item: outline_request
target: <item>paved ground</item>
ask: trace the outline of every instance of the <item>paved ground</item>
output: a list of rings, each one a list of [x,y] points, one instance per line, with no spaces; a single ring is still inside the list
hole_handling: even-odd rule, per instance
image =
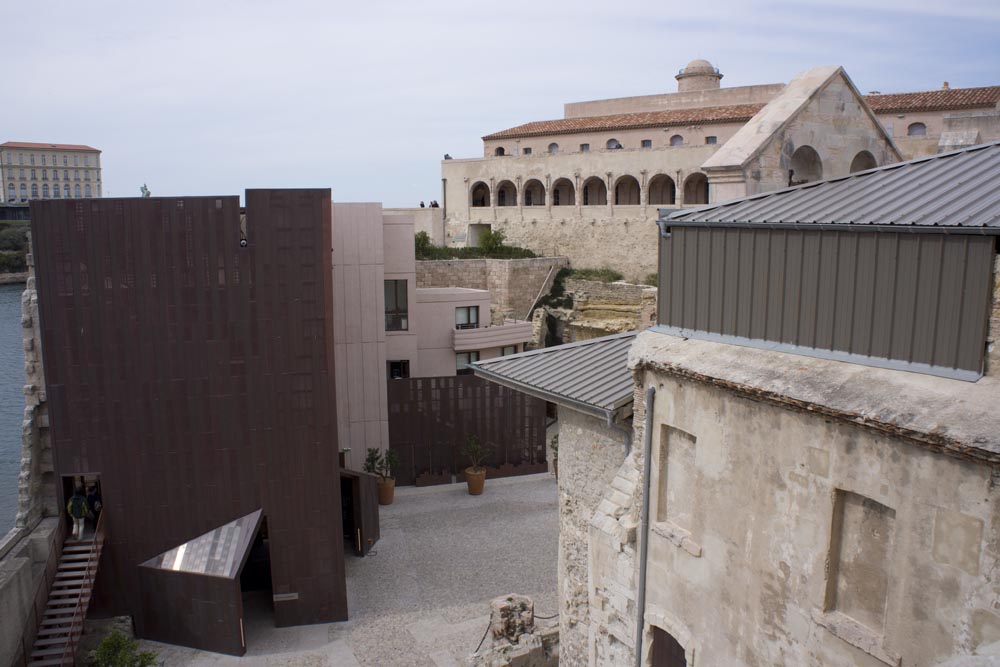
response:
[[[474,651],[488,624],[488,600],[509,593],[522,593],[535,599],[537,615],[553,615],[556,610],[556,574],[558,526],[556,482],[546,474],[488,481],[484,496],[469,497],[464,484],[433,487],[397,489],[395,504],[380,509],[382,538],[368,558],[347,557],[347,570],[350,622],[279,629],[272,627],[265,600],[249,599],[245,602],[247,655],[241,659],[148,642],[143,646],[158,651],[165,665],[228,665],[328,667],[459,666]]]

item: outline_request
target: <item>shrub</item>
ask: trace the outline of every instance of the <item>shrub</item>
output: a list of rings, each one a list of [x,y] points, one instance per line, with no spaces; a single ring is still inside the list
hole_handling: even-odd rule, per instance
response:
[[[610,268],[606,268],[594,269],[590,268],[576,269],[572,270],[571,277],[575,279],[596,281],[607,283],[623,280],[623,274]]]
[[[641,284],[649,286],[658,287],[658,273],[654,272],[646,275]]]
[[[121,630],[115,629],[104,638],[94,652],[94,667],[155,667],[157,654],[151,651],[139,651],[139,642],[127,637]]]
[[[27,266],[24,253],[19,251],[12,251],[0,250],[0,273],[17,273],[27,271]]]
[[[514,246],[505,245],[505,234],[499,230],[495,232],[488,231],[483,234],[480,247],[464,247],[460,248],[442,247],[434,245],[426,232],[418,232],[415,236],[415,259],[420,260],[473,259],[483,258],[498,259],[521,259],[538,257],[535,253],[530,250]]]

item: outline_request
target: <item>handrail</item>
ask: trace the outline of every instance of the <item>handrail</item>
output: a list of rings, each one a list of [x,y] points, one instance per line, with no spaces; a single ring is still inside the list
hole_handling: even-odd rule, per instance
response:
[[[90,599],[105,538],[104,518],[107,512],[101,512],[95,527],[94,540],[94,545],[88,557],[84,572],[84,579],[73,615],[69,622],[69,636],[60,660],[61,665],[74,665],[79,639],[82,633],[86,612]]]

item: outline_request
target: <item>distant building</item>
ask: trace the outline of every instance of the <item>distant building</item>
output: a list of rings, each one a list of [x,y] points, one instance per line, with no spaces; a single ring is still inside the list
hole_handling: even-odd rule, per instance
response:
[[[102,197],[100,150],[84,145],[35,143],[29,142],[7,142],[0,145],[0,182],[3,188],[2,202],[23,202],[39,199],[72,199]]]
[[[861,95],[841,67],[816,67],[795,77],[790,83],[720,88],[722,73],[706,60],[695,60],[677,74],[678,92],[565,104],[563,119],[531,122],[483,136],[483,157],[441,161],[446,243],[473,246],[484,229],[501,228],[512,243],[543,253],[569,255],[575,267],[610,266],[637,280],[656,269],[655,247],[648,232],[659,208],[699,206],[802,183],[839,176],[909,158],[1000,139],[1000,86],[897,94]]]

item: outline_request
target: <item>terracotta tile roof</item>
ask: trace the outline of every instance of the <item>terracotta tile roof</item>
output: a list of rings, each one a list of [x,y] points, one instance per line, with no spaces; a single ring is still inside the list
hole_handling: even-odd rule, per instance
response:
[[[531,122],[482,137],[483,140],[528,137],[591,131],[609,131],[648,128],[679,125],[743,122],[750,120],[764,105],[760,104],[745,104],[741,105],[709,107],[679,110],[632,113]]]
[[[41,149],[73,151],[88,151],[101,152],[97,149],[86,145],[62,144],[41,143],[29,142],[6,142],[0,145],[0,148],[16,148],[40,150]]]
[[[919,111],[932,111],[966,109],[992,107],[1000,102],[1000,86],[948,89],[907,93],[866,95],[865,99],[875,113],[895,113]]]

